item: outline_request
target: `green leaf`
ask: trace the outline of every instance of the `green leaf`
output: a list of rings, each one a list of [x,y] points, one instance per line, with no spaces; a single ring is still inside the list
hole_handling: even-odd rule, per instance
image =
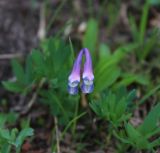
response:
[[[17,60],[12,60],[12,66],[13,72],[15,75],[17,79],[17,81],[21,83],[21,84],[25,84],[25,76],[23,68]]]
[[[126,127],[127,133],[131,141],[135,143],[141,136],[139,132],[138,132],[129,122]]]
[[[149,82],[148,78],[145,77],[141,75],[128,73],[124,73],[126,74],[122,74],[122,80],[114,86],[117,87],[115,88],[123,86],[127,86],[133,83],[137,83],[143,85],[148,85],[149,83]]]
[[[142,13],[140,25],[139,34],[139,39],[140,43],[143,43],[145,35],[147,23],[148,15],[149,10],[150,6],[148,2],[148,0],[146,0],[146,2],[143,7],[143,12]]]
[[[97,44],[98,32],[98,24],[96,20],[94,19],[90,19],[87,24],[87,29],[83,39],[83,46],[84,48],[88,48],[92,54],[93,56],[93,53],[96,49]]]
[[[136,94],[136,90],[134,88],[128,95],[126,101],[127,99],[127,106],[129,106],[133,104],[133,100],[135,99],[137,95]]]
[[[135,146],[136,147],[139,149],[147,149],[149,144],[146,138],[140,133],[139,132],[138,130],[133,127],[129,122],[126,127],[127,133],[130,140]]]
[[[143,135],[147,135],[149,133],[153,132],[157,127],[157,122],[160,117],[160,103],[158,104],[153,108],[152,109],[147,116],[144,121],[140,126],[139,128],[138,128],[141,133],[143,133]]]
[[[134,89],[131,91],[130,91],[127,97],[127,99],[129,102],[133,100],[136,96],[136,90]]]
[[[123,114],[124,115],[120,114],[123,115],[118,119],[118,123],[124,122],[129,120],[131,118],[132,114],[131,113],[125,114],[127,113]]]
[[[10,134],[8,129],[0,129],[0,137],[7,140],[10,140]]]
[[[114,129],[113,133],[115,137],[124,143],[127,144],[133,145],[132,142],[125,138],[124,136],[118,135],[118,134]]]
[[[0,115],[0,128],[4,128],[6,124],[7,123],[11,124],[15,123],[15,122],[17,118],[17,114],[12,112],[6,114],[2,113]]]
[[[127,91],[125,95],[119,95],[120,93],[121,88],[120,87],[118,94],[117,93],[115,94],[109,91],[108,90],[106,95],[102,95],[102,96],[103,97],[96,101],[91,101],[91,103],[89,104],[92,109],[98,116],[98,117],[105,118],[103,119],[107,120],[113,124],[115,125],[113,126],[118,126],[123,122],[127,121],[131,116],[131,115],[127,110],[128,101],[130,94],[127,95]]]
[[[7,123],[11,124],[15,124],[15,123],[17,120],[19,114],[14,112],[10,112],[4,115],[7,117]]]
[[[123,97],[121,100],[120,98],[118,102],[117,102],[115,110],[117,118],[120,118],[125,112],[127,104],[126,99]],[[113,110],[113,112],[114,112],[114,111]]]
[[[153,95],[159,90],[160,90],[160,84],[158,84],[155,88],[151,89],[148,93],[145,94],[143,98],[139,101],[139,105],[143,104],[147,99]]]
[[[121,61],[127,54],[133,52],[137,47],[138,49],[139,45],[138,43],[132,43],[128,44],[123,45],[125,46],[120,46],[120,47],[116,49],[113,55],[114,60],[115,58],[116,63],[121,62]]]
[[[133,35],[134,41],[137,41],[139,37],[138,26],[137,28],[135,16],[131,15],[129,15],[129,19],[131,31],[132,35]]]
[[[98,116],[102,116],[100,107],[99,106],[98,102],[94,101],[93,101],[89,103],[89,105],[92,109]]]
[[[157,138],[157,139],[150,143],[148,148],[152,148],[155,147],[160,146],[160,138]]]
[[[108,109],[113,117],[114,114],[115,114],[115,109],[117,101],[116,103],[116,95],[110,92],[109,92],[107,97],[106,98],[106,103],[108,103]],[[114,112],[114,113],[113,113],[113,112]]]
[[[20,132],[17,138],[16,139],[15,144],[16,148],[22,147],[21,146],[26,138],[26,137],[34,135],[33,134],[33,129],[31,128],[26,128],[21,131]]]
[[[18,132],[19,132],[17,128],[13,128],[11,131],[11,135],[10,142],[13,146],[14,145]]]
[[[103,90],[113,84],[117,79],[120,75],[120,70],[119,68],[115,66],[110,66],[112,67],[106,67],[104,71],[103,72],[102,74],[100,71],[96,71],[95,74],[95,87],[94,92],[99,92]]]
[[[31,55],[28,55],[26,60],[25,69],[25,81],[27,85],[32,83],[34,79],[35,75],[34,77],[33,70],[33,66],[32,59]]]
[[[3,145],[1,149],[1,153],[10,153],[11,151],[11,145],[6,143],[4,144]]]
[[[73,66],[74,59],[75,57],[74,52],[74,48],[71,40],[69,36],[70,51],[70,61],[69,61],[71,66],[72,64]]]
[[[158,126],[156,129],[146,135],[146,139],[147,137],[148,139],[160,133],[160,128]]]
[[[153,32],[152,36],[147,40],[146,41],[143,45],[142,44],[141,50],[143,50],[139,55],[140,59],[144,59],[148,56],[151,51],[152,53],[152,51],[156,44],[157,43],[158,35],[157,36],[158,31],[154,31],[156,32]]]
[[[37,75],[36,75],[39,79],[39,77],[43,77],[45,74],[45,69],[46,69],[44,61],[44,57],[40,51],[38,50],[33,50],[31,54],[31,58],[33,62],[32,70],[33,68],[35,73],[36,72]]]
[[[5,88],[6,89],[13,92],[23,92],[24,88],[25,87],[23,87],[16,82],[3,81],[2,83]]]
[[[54,54],[55,55],[50,55],[53,56],[54,59],[53,59],[55,67],[54,68],[56,73],[59,74],[66,65],[69,64],[70,61],[69,60],[70,56],[68,56],[72,53],[70,53],[70,49],[69,46],[64,45],[66,44],[60,43],[60,46],[59,46]]]
[[[117,65],[125,56],[126,55],[130,52],[137,47],[137,44],[129,44],[127,45],[126,45],[117,49],[114,53],[114,54],[108,57],[109,58],[104,58],[104,59],[97,62],[95,69],[95,87],[94,92],[102,91],[104,89],[108,87],[114,83],[120,75],[120,70]]]
[[[119,49],[116,49],[112,55],[108,56],[108,59],[105,55],[106,58],[103,58],[103,60],[99,60],[97,64],[96,62],[95,72],[96,74],[96,71],[99,71],[99,73],[103,73],[107,68],[113,66],[111,65],[116,65],[121,62],[124,57],[130,52],[134,50],[134,49],[138,47],[138,44],[136,43],[134,44],[128,44],[118,48]]]
[[[107,46],[107,45],[102,43],[99,48],[99,56],[100,60],[103,60],[105,57],[105,61],[107,57],[108,58],[111,54],[111,52],[109,46]]]
[[[7,120],[7,116],[4,114],[0,114],[0,128],[3,128]]]

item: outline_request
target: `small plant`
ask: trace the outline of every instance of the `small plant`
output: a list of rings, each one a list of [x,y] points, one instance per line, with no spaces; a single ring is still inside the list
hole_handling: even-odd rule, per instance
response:
[[[125,127],[124,130],[118,132],[120,133],[118,135],[115,131],[115,136],[122,142],[130,145],[136,149],[141,150],[147,150],[154,151],[153,148],[160,145],[160,137],[158,136],[160,133],[159,125],[160,113],[160,104],[157,104],[149,113],[145,118],[143,123],[141,124],[137,127],[136,128],[128,122],[129,123],[125,123]]]
[[[97,101],[92,101],[90,104],[90,106],[95,113],[101,118],[111,123],[111,125],[112,125],[117,128],[130,119],[131,115],[132,115],[130,109],[131,111],[131,105],[133,105],[132,102],[133,98],[135,98],[135,90],[131,91],[128,95],[124,88],[120,88],[117,92],[117,94],[115,94],[110,91],[105,95],[103,95],[101,99]]]
[[[16,151],[16,153],[20,153],[22,144],[24,143],[25,139],[29,136],[33,136],[33,129],[31,128],[25,128],[20,131],[17,130],[19,129],[14,128],[11,130],[6,129],[2,128],[0,128],[0,152],[3,153],[10,153],[12,149]]]
[[[131,146],[136,150],[149,150],[154,152],[154,148],[160,145],[160,138],[156,136],[160,134],[159,124],[160,114],[160,104],[157,104],[149,113],[145,118],[143,123],[139,125],[139,126],[135,128],[130,122],[130,120],[132,116],[132,111],[135,106],[134,106],[132,100],[136,97],[135,90],[131,91],[128,95],[125,90],[121,88],[114,94],[110,91],[98,101],[91,101],[90,106],[95,113],[101,118],[109,122],[112,134],[113,135],[118,139],[116,140],[120,140],[121,142],[126,144],[125,149],[126,150]]]
[[[25,127],[21,130],[20,131],[16,128],[9,129],[5,127],[7,123],[13,124],[17,117],[18,116],[14,113],[2,114],[1,112],[0,117],[0,152],[3,153],[10,153],[12,149],[13,150],[17,153],[20,153],[22,145],[28,136],[33,136],[33,129],[28,127]]]

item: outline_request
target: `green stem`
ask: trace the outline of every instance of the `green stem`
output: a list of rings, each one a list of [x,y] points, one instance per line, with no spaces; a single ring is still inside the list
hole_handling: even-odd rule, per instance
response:
[[[54,144],[54,137],[52,137],[51,143],[51,152],[54,152],[56,147]],[[52,136],[55,134],[55,127],[53,128],[51,134],[52,132]]]
[[[146,100],[154,94],[156,93],[154,92],[158,92],[156,91],[160,90],[160,83],[159,85],[152,89],[139,101],[138,105],[139,105],[143,104]]]
[[[67,125],[65,129],[63,131],[61,135],[60,140],[62,139],[67,131],[74,122],[86,114],[86,112],[84,112],[82,113],[76,117],[71,120]]]
[[[77,122],[77,121],[76,119],[73,123],[72,132],[73,138],[75,135],[76,128]],[[79,106],[79,102],[77,100],[76,105],[74,117],[75,119],[78,114]]]
[[[20,153],[21,149],[21,145],[20,147],[16,148],[16,153]]]
[[[86,112],[82,113],[76,117],[71,120],[67,125],[63,131],[60,137],[59,138],[59,143],[60,143],[64,136],[67,131],[70,127],[75,121],[76,120],[77,120],[86,114]],[[56,150],[56,145],[54,145],[52,150],[53,150],[54,153]]]
[[[140,28],[140,34],[139,39],[141,43],[143,43],[145,35],[147,23],[149,9],[149,5],[148,0],[146,0],[146,2],[143,8],[143,11],[141,19]]]

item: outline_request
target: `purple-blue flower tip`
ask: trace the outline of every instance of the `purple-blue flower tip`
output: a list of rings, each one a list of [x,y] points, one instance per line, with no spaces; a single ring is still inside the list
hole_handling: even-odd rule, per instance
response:
[[[83,93],[91,93],[93,91],[94,87],[94,86],[93,82],[94,78],[92,66],[92,61],[91,56],[88,49],[87,48],[83,48],[85,49],[82,49],[78,55],[78,56],[75,62],[74,63],[72,71],[68,79],[68,92],[73,95],[74,95],[78,93],[78,85],[80,81],[80,72],[82,60],[83,53],[85,56],[85,60],[83,72],[82,77],[82,82],[81,89]]]
[[[84,78],[81,86],[81,89],[83,93],[89,93],[93,92],[94,87],[93,80],[89,80],[86,78]]]
[[[78,93],[78,85],[80,81],[80,74],[81,64],[83,53],[83,49],[78,55],[76,60],[75,60],[71,74],[69,75],[68,82],[68,92],[73,95]]]
[[[78,86],[79,82],[77,81],[75,82],[69,83],[68,86],[68,92],[72,95],[74,95],[78,93]]]
[[[91,56],[88,49],[86,48],[83,49],[86,59],[86,60],[84,64],[84,69],[82,77],[83,80],[81,88],[83,93],[91,93],[93,91],[94,87],[93,82],[94,78],[92,66],[92,61]]]

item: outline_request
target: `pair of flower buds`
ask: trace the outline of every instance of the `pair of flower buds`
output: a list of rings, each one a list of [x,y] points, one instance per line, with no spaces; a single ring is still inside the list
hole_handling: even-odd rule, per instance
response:
[[[81,50],[78,55],[74,63],[72,71],[70,75],[69,74],[68,83],[68,92],[72,95],[74,95],[78,93],[78,86],[80,82],[81,74],[81,68],[82,58],[84,54],[85,56],[85,61],[83,69],[82,78],[81,89],[83,93],[91,93],[93,90],[94,86],[93,82],[94,78],[92,67],[92,61],[91,56],[88,49],[86,48],[85,48]]]

